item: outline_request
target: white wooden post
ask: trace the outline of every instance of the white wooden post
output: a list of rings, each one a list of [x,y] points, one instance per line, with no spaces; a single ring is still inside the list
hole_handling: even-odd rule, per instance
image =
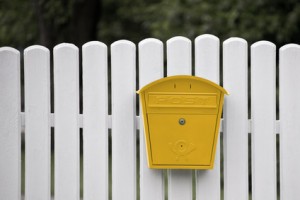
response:
[[[141,88],[151,82],[163,77],[163,44],[160,40],[154,39],[145,39],[139,43],[139,87]],[[145,142],[143,122],[142,116],[140,119],[140,196],[141,200],[164,200],[164,191],[163,170],[154,170],[148,168]],[[140,117],[142,114],[141,105],[140,107]]]
[[[11,200],[19,200],[21,197],[21,142],[21,126],[20,113],[21,109],[20,94],[20,53],[15,49],[7,47],[0,48],[0,199]]]
[[[115,42],[111,46],[111,69],[112,75],[111,79],[112,83],[112,194],[113,200],[120,200],[118,199],[131,200],[136,199],[136,126],[135,122],[136,114],[136,75],[135,71],[136,63],[136,47],[132,42],[124,40]]]
[[[280,106],[280,200],[295,200],[299,198],[300,194],[300,183],[299,185],[300,175],[299,171],[300,167],[300,144],[299,146],[300,136],[299,132],[300,128],[300,94],[299,90],[300,86],[299,78],[300,70],[300,45],[291,44],[280,47],[279,62],[279,78],[280,100],[279,98]]]
[[[230,94],[225,100],[223,117],[224,119],[224,193],[225,200],[248,200],[248,105],[247,101],[248,96],[247,71],[248,66],[247,61],[247,43],[244,39],[238,38],[230,38],[223,43],[223,85]]]
[[[71,44],[59,44],[54,49],[54,106],[55,118],[55,200],[78,200],[80,195],[79,188],[79,122],[78,118],[79,112],[79,65],[78,48]]]
[[[276,126],[275,124],[276,120],[276,46],[272,43],[265,41],[255,43],[251,47],[251,102],[252,138],[252,200],[273,200],[277,198],[276,189],[276,134],[275,130]]]
[[[175,37],[167,40],[167,72],[168,76],[177,75],[191,75],[191,42],[189,39],[182,37]],[[169,200],[187,200],[192,199],[192,178],[193,170],[169,170],[168,178],[168,196]]]
[[[25,105],[25,165],[25,200],[39,200],[41,199],[50,200],[50,178],[50,164],[51,160],[50,139],[51,134],[50,121],[50,54],[49,50],[41,46],[32,46],[25,49],[24,55]]]
[[[84,185],[83,195],[85,200],[94,199],[108,199],[108,92],[107,69],[107,47],[105,44],[98,42],[88,42],[83,47],[83,105],[83,157],[84,161],[83,172],[84,173],[83,180],[83,187]]]
[[[219,62],[220,42],[218,38],[212,35],[201,35],[195,39],[195,75],[204,78],[208,79],[218,84],[219,84]],[[212,200],[220,200],[221,195],[220,180],[220,138],[219,136],[217,147],[215,159],[214,170],[197,170],[196,183],[196,194],[197,200],[207,199]]]

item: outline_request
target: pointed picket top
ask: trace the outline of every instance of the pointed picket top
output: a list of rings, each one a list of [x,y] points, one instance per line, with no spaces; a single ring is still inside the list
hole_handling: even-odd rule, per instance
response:
[[[191,74],[192,64],[192,59],[191,52],[192,48],[191,47],[191,42],[192,41],[187,38],[181,36],[177,36],[172,38],[167,41],[167,66],[168,76],[173,75],[189,75]]]

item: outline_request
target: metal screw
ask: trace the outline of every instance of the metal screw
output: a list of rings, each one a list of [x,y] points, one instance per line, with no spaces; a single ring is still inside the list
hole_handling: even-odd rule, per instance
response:
[[[179,120],[179,124],[182,125],[186,124],[185,123],[185,119],[184,118],[180,118]]]

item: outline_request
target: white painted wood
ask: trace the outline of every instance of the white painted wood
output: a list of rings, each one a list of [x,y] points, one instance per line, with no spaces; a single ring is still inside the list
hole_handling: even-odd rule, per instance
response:
[[[167,41],[167,72],[168,76],[175,75],[191,75],[191,41],[188,39],[180,36],[172,38]],[[192,178],[193,170],[169,170],[168,179],[168,200],[187,200],[192,199]]]
[[[112,83],[112,196],[113,200],[117,200],[121,199],[128,200],[136,199],[136,126],[135,121],[136,111],[136,83],[135,85],[136,77],[135,69],[136,61],[136,47],[132,42],[125,40],[121,40],[111,44],[111,69],[112,75],[111,79]]]
[[[154,39],[145,39],[139,43],[139,89],[151,82],[163,77],[163,44],[160,40]],[[141,104],[140,105],[140,153],[140,196],[141,200],[164,200],[164,190],[163,171],[161,170],[148,169],[146,150],[142,113]]]
[[[280,106],[280,129],[281,127],[280,141],[280,200],[295,200],[299,198],[300,194],[300,183],[299,185],[300,175],[299,171],[300,167],[300,144],[299,146],[300,136],[299,132],[300,128],[300,94],[299,90],[300,86],[299,78],[300,70],[300,46],[295,44],[289,44],[280,48],[279,61],[279,78],[280,100],[279,98]]]
[[[276,134],[279,134],[280,132],[280,120],[276,120]]]
[[[25,150],[25,199],[32,200],[39,200],[41,199],[50,200],[50,189],[51,185],[50,173],[51,151],[50,142],[51,144],[50,135],[51,137],[50,116],[50,53],[47,48],[40,46],[31,46],[24,50],[24,75],[25,97],[25,143],[26,141]]]
[[[273,200],[277,198],[276,189],[276,133],[275,135],[276,121],[276,47],[272,42],[262,41],[253,44],[251,47],[251,101],[252,137],[252,200]]]
[[[212,35],[205,34],[200,36],[195,39],[195,75],[200,77],[205,78],[219,84],[219,76],[220,42],[218,38]],[[220,136],[219,136],[216,153],[215,159],[214,170],[197,170],[196,177],[196,197],[200,200],[204,199],[215,200],[220,200],[221,195],[220,176]]]
[[[136,183],[136,130],[141,129],[140,190],[141,199],[164,199],[164,188],[162,170],[151,170],[147,167],[143,134],[141,119],[135,112],[135,46],[131,42],[122,40],[112,44],[112,73],[113,115],[107,116],[107,46],[98,42],[91,42],[83,46],[83,77],[84,113],[79,115],[78,50],[74,45],[66,44],[57,45],[54,50],[55,99],[55,114],[49,114],[49,50],[40,46],[32,46],[25,50],[25,113],[20,114],[20,56],[18,51],[9,47],[0,48],[0,141],[0,199],[16,200],[21,198],[20,191],[21,182],[20,169],[20,133],[22,124],[26,132],[26,194],[25,199],[50,199],[50,127],[55,127],[55,199],[79,199],[79,127],[84,127],[84,199],[108,199],[108,165],[107,128],[113,128],[113,199],[136,199],[137,188]],[[224,87],[230,94],[225,100],[224,120],[221,127],[224,131],[225,162],[224,167],[225,176],[224,183],[225,200],[248,200],[248,132],[252,130],[252,170],[253,177],[252,199],[276,199],[276,159],[275,149],[276,133],[280,133],[280,198],[284,200],[293,200],[300,196],[299,175],[300,162],[299,131],[300,95],[297,91],[300,87],[298,78],[300,61],[300,46],[292,44],[280,48],[280,121],[275,121],[275,46],[268,42],[255,43],[252,47],[251,57],[252,119],[248,121],[247,112],[247,44],[243,39],[232,38],[224,42]],[[195,75],[207,78],[217,83],[219,79],[219,43],[218,38],[211,35],[202,35],[195,40]],[[140,52],[140,87],[163,76],[163,45],[158,39],[146,39],[139,44]],[[167,42],[168,75],[191,74],[191,41],[182,37],[174,37]],[[196,199],[220,199],[220,175],[217,163],[213,171],[197,171],[196,184]],[[192,199],[192,170],[169,170],[169,199]]]
[[[22,130],[24,129],[25,131],[25,113],[23,112],[21,112],[21,122]],[[83,115],[81,114],[78,115],[79,124],[79,128],[83,128]],[[140,116],[136,116],[135,118],[136,122],[136,129],[139,130],[140,128],[140,123],[139,125],[140,120]],[[52,112],[50,115],[50,123],[51,127],[54,127],[54,115]],[[278,120],[276,120],[276,133],[277,135],[280,131],[280,121]],[[111,129],[111,115],[108,115],[108,122],[107,120],[108,129]],[[251,119],[249,119],[248,122],[248,132],[251,133]],[[221,133],[223,130],[223,119],[221,119],[220,130]]]
[[[54,49],[54,101],[55,123],[55,200],[79,200],[79,126],[78,122],[79,106],[79,65],[78,48],[71,44],[59,44]]]
[[[247,43],[244,39],[238,38],[230,38],[223,43],[223,77],[224,87],[230,94],[225,100],[223,116],[224,120],[224,195],[224,199],[227,200],[248,200],[248,105],[247,100],[248,96],[247,77]]]
[[[168,64],[167,70],[167,74],[168,76],[177,75],[191,75],[192,64],[191,53],[191,41],[187,38],[179,36],[171,38],[167,42],[167,66]]]
[[[0,50],[0,199],[11,200],[17,200],[21,198],[21,152],[21,144],[20,140],[21,136],[21,121],[20,114],[21,107],[20,98],[20,53],[15,49],[8,47],[2,47]]]
[[[219,84],[220,62],[220,43],[219,38],[213,35],[207,34],[206,34],[198,36],[195,40],[195,75],[204,78],[208,79],[218,84]]]
[[[82,50],[83,56],[83,136],[83,156],[84,160],[83,173],[83,180],[84,192],[83,190],[84,199],[108,199],[108,124],[108,92],[107,69],[107,47],[105,44],[98,42],[89,42],[84,45]]]

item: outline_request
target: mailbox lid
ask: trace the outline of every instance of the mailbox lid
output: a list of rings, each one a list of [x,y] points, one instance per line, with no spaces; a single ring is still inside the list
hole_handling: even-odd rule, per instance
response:
[[[216,91],[209,93],[199,93],[167,92],[147,92],[145,97],[147,106],[146,111],[148,113],[174,113],[207,114],[216,114],[218,111],[219,102],[221,93]]]
[[[208,80],[198,77],[183,75],[179,76],[173,76],[160,79],[149,84],[145,86],[140,90],[138,92],[140,95],[143,103],[145,104],[143,108],[143,112],[148,113],[189,113],[216,114],[218,111],[219,102],[221,97],[228,92],[225,89],[214,83]]]
[[[175,76],[171,76],[163,78],[160,79],[150,83],[145,86],[138,91],[137,92],[138,94],[142,94],[144,92],[190,92],[197,92],[197,91],[209,93],[213,90],[214,91],[219,91],[223,93],[228,95],[228,93],[224,88],[213,82],[203,78],[193,76],[185,75],[179,75]],[[216,89],[211,89],[214,88]]]

